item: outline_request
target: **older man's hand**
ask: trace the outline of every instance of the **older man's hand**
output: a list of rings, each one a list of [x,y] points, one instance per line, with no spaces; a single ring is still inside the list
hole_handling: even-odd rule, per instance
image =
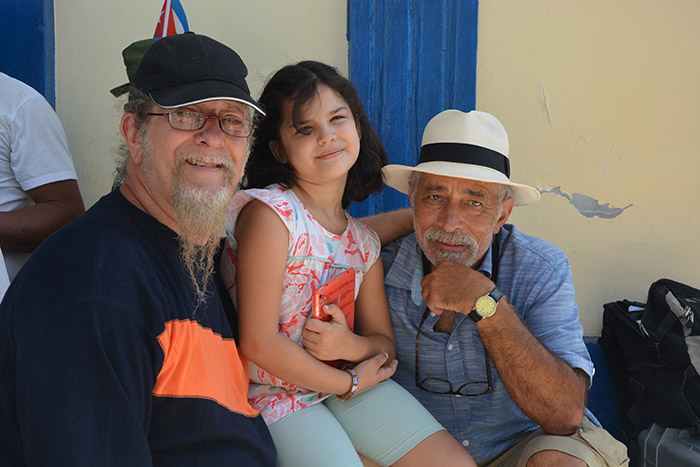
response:
[[[433,268],[432,272],[424,277],[421,282],[422,288],[422,295],[428,307],[437,314],[441,314],[443,310],[450,310],[464,314],[468,314],[473,310],[476,300],[480,297],[489,293],[496,286],[491,280],[481,273],[469,267],[449,262],[444,262]]]

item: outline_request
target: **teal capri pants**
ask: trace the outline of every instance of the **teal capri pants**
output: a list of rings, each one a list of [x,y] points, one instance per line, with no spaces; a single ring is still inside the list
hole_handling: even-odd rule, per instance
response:
[[[346,402],[340,401],[336,396],[332,396],[319,403],[292,413],[272,423],[269,427],[278,455],[277,465],[286,467],[343,466],[362,466],[358,452],[382,465],[391,465],[431,434],[444,429],[424,407],[400,385],[389,379],[359,393]]]

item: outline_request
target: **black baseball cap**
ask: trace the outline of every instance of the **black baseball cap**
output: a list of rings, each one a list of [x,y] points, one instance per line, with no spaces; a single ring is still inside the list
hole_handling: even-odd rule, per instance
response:
[[[156,41],[147,49],[130,84],[147,93],[158,106],[165,108],[175,108],[215,100],[230,100],[244,103],[264,115],[260,105],[251,96],[246,82],[247,68],[238,54],[230,48],[204,35],[190,32],[164,37]]]

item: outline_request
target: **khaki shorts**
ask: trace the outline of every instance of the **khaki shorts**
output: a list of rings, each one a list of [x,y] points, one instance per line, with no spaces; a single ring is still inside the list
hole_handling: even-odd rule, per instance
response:
[[[563,452],[582,460],[592,467],[602,466],[609,467],[625,466],[629,464],[626,446],[610,435],[606,430],[594,426],[585,416],[580,427],[574,434],[567,436],[547,435],[541,428],[519,439],[507,450],[495,458],[479,465],[488,467],[525,466],[528,459],[537,452],[547,450],[554,450]]]

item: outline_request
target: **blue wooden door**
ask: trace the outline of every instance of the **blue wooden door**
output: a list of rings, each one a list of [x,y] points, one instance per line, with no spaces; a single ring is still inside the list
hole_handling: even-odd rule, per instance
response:
[[[391,163],[416,165],[424,125],[440,111],[451,108],[467,111],[474,109],[475,101],[478,0],[348,0],[348,29],[350,77],[357,88],[373,125],[381,137]],[[377,196],[373,196],[361,203],[352,203],[351,213],[358,217],[408,206],[407,196],[387,187]]]
[[[0,15],[0,71],[22,81],[31,86],[43,95],[51,105],[55,107],[55,66],[54,15],[53,0],[2,0]]]

